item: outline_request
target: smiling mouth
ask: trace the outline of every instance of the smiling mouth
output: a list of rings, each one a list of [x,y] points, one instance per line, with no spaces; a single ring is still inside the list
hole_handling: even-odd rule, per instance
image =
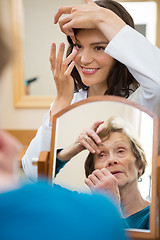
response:
[[[81,67],[83,73],[88,75],[96,73],[99,69],[100,68],[87,68]]]

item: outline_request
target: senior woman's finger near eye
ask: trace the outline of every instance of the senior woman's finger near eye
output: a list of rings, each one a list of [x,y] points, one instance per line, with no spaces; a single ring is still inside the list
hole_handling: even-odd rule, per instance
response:
[[[95,140],[93,141],[97,144],[100,144],[101,142],[101,140],[94,130],[90,129],[88,129],[88,136],[92,137],[90,138],[94,140],[91,141]],[[98,147],[97,146],[97,148],[98,148]]]
[[[105,122],[103,121],[97,121],[92,125],[91,129],[95,130],[93,131],[96,132],[97,137],[98,136],[99,142],[100,144],[101,140],[98,135],[97,134],[97,129],[99,129],[99,127]]]
[[[93,153],[95,153],[99,154],[100,152],[99,148],[98,147],[94,141],[94,138],[93,140],[92,135],[88,134],[86,135],[89,137],[85,138],[85,140],[90,146],[94,151]]]
[[[83,141],[82,139],[80,144],[82,145],[87,149],[93,154],[95,154],[96,150],[95,152],[94,148],[92,148],[92,147],[86,140],[85,138]]]
[[[64,14],[70,14],[72,9],[72,6],[61,6],[56,13],[54,17],[54,23],[56,24],[63,13]]]

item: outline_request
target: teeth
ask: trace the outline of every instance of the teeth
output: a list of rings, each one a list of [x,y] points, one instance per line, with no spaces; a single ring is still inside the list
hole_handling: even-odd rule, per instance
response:
[[[92,69],[91,67],[90,69],[82,68],[86,71],[91,72],[97,69],[94,68]]]

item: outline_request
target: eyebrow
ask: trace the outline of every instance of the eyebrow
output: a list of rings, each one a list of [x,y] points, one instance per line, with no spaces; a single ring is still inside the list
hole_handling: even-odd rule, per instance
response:
[[[89,44],[92,45],[90,46],[95,45],[108,44],[110,42],[105,41],[99,41],[101,42],[96,42]],[[80,42],[77,38],[76,36],[76,41],[80,43]]]

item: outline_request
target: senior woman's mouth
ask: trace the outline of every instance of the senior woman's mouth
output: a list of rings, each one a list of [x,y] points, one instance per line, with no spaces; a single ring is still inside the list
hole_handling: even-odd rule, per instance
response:
[[[119,175],[120,174],[124,172],[117,170],[114,171],[111,171],[111,174],[115,176]]]

